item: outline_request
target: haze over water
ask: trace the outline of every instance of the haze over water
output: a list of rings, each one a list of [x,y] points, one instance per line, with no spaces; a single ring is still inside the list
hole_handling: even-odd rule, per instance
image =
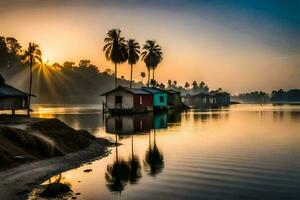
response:
[[[273,199],[300,199],[300,145],[300,105],[267,105],[235,105],[225,109],[201,112],[196,110],[170,115],[163,114],[157,115],[137,115],[130,117],[116,118],[110,117],[105,119],[94,109],[77,109],[75,113],[69,108],[65,113],[56,109],[51,109],[46,117],[56,117],[75,128],[87,129],[95,135],[115,139],[114,130],[124,135],[119,135],[118,140],[122,145],[118,147],[113,147],[109,156],[73,170],[62,173],[63,180],[71,185],[71,189],[76,193],[80,192],[79,199]],[[119,168],[112,169],[117,159],[119,164]],[[40,107],[40,111],[36,111],[36,116],[43,116]],[[93,169],[89,174],[82,171],[86,169]],[[131,130],[144,132],[133,134]]]

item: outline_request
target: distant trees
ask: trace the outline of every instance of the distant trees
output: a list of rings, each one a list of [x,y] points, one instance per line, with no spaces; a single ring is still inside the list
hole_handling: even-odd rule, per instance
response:
[[[271,101],[274,102],[300,102],[300,89],[294,89],[286,91],[284,91],[281,89],[277,91],[272,91],[271,97]]]
[[[115,76],[114,71],[109,68],[102,72],[100,72],[98,67],[94,65],[87,59],[83,59],[78,62],[69,61],[51,64],[49,63],[43,64],[43,70],[36,70],[36,64],[40,64],[38,63],[34,64],[32,70],[32,93],[36,94],[38,98],[31,99],[31,102],[40,103],[99,103],[99,95],[112,89],[115,87]],[[22,90],[29,90],[28,86],[30,81],[30,74],[25,72],[30,69],[29,63],[24,64],[21,60],[26,49],[22,49],[20,43],[15,39],[8,39],[0,36],[0,72],[6,80],[14,86]],[[123,77],[125,79],[118,79],[119,83],[123,85],[128,85],[131,83]],[[142,86],[142,84],[132,82],[132,87]]]
[[[171,88],[172,86],[172,80],[168,80],[168,88]]]
[[[173,86],[176,87],[177,87],[177,81],[175,79],[173,82]]]
[[[270,99],[269,95],[267,93],[260,91],[256,91],[252,92],[244,93],[234,96],[232,96],[232,99],[235,101],[239,101],[247,103],[264,103],[269,101]]]
[[[91,64],[90,60],[81,60],[80,59],[79,64],[78,66],[81,67],[89,67]]]
[[[132,79],[133,65],[134,65],[138,62],[139,58],[140,51],[140,47],[139,43],[135,40],[133,39],[129,39],[127,42],[127,46],[128,60],[128,64],[129,64],[131,68],[130,73],[130,89],[132,86]]]
[[[19,61],[19,56],[21,53],[21,46],[20,44],[15,38],[11,37],[4,37],[0,36],[0,68],[3,67],[9,67]]]
[[[184,87],[187,91],[189,89],[190,85],[188,82],[186,82]]]
[[[125,39],[121,35],[121,30],[117,29],[112,29],[108,31],[107,36],[104,40],[105,44],[103,48],[103,50],[105,53],[105,55],[106,59],[113,62],[115,66],[115,87],[119,86],[118,85],[117,80],[117,65],[120,64],[124,63],[127,60],[128,56]]]
[[[38,45],[33,43],[29,43],[28,49],[26,50],[25,51],[21,58],[21,59],[23,63],[27,63],[30,67],[30,75],[29,90],[29,94],[28,105],[29,103],[27,114],[29,117],[30,113],[31,98],[32,92],[32,79],[33,69],[33,65],[42,63],[42,59],[41,57],[42,55],[41,50],[40,50]]]
[[[201,81],[199,84],[195,81],[193,81],[192,85],[192,89],[194,94],[202,92],[206,93],[209,92],[209,88],[207,84],[204,83],[206,82]]]
[[[156,41],[151,40],[147,40],[145,45],[143,47],[143,51],[141,55],[142,57],[142,59],[145,63],[148,70],[148,88],[150,84],[150,70],[152,69],[153,74],[152,79],[155,80],[154,77],[154,72],[160,62],[162,61],[163,57],[162,57],[163,55],[161,47],[156,43]]]

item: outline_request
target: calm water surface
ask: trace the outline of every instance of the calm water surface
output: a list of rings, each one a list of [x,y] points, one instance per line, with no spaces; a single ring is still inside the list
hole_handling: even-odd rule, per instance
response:
[[[117,139],[122,145],[111,149],[111,154],[107,157],[61,174],[62,180],[70,185],[74,193],[82,193],[76,197],[84,200],[103,199],[225,199],[300,199],[300,105],[235,105],[225,109],[205,111],[195,110],[181,113],[163,114],[151,114],[122,117],[103,117],[97,105],[68,107],[61,106],[45,108],[45,105],[36,105],[35,117],[56,117],[76,129],[87,129],[96,136]],[[93,169],[90,173],[82,172],[86,169]]]

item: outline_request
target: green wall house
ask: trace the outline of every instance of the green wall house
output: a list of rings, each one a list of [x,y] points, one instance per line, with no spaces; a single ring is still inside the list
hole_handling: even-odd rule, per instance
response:
[[[153,109],[159,110],[162,109],[167,109],[168,103],[168,93],[165,91],[157,88],[151,87],[142,87],[142,89],[153,95]]]

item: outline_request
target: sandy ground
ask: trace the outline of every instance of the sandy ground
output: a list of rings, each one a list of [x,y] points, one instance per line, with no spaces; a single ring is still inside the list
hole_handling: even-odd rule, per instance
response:
[[[108,140],[104,139],[98,139],[88,147],[86,149],[72,153],[59,157],[43,160],[21,165],[21,166],[3,171],[0,171],[0,199],[7,200],[14,200],[27,199],[28,195],[31,191],[34,188],[52,176],[67,170],[78,167],[83,164],[106,156],[110,153],[107,147],[112,145]]]

